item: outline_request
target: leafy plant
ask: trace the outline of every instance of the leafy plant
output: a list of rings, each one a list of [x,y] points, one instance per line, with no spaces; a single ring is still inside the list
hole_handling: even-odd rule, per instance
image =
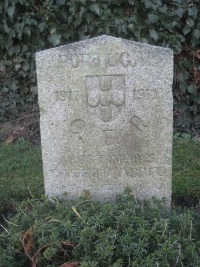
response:
[[[185,210],[185,211],[172,209],[171,212],[165,210],[162,202],[154,200],[142,202],[137,200],[128,189],[121,195],[119,195],[114,203],[104,203],[94,202],[86,197],[82,197],[77,201],[71,201],[63,202],[57,199],[49,201],[45,199],[38,200],[33,198],[22,202],[18,209],[17,213],[14,217],[9,219],[9,223],[0,235],[0,248],[2,252],[0,256],[2,267],[7,266],[31,266],[33,267],[52,266],[68,267],[73,266],[92,267],[96,266],[100,267],[107,266],[117,267],[128,266],[135,266],[139,267],[146,266],[152,267],[157,266],[186,266],[191,267],[200,265],[200,256],[199,252],[200,244],[199,240],[200,236],[199,226],[200,216],[198,212]]]
[[[35,69],[35,52],[44,49],[104,34],[115,36],[146,43],[173,48],[175,55],[175,65],[174,88],[173,87],[175,112],[174,111],[175,127],[180,131],[188,131],[188,129],[198,133],[200,126],[200,73],[199,75],[200,67],[199,63],[200,55],[199,45],[200,43],[200,4],[198,0],[188,1],[172,0],[172,2],[148,0],[119,0],[104,0],[100,1],[88,0],[53,0],[40,1],[36,0],[31,1],[23,0],[5,0],[0,3],[0,49],[1,53],[0,68],[0,79],[1,83],[0,94],[1,107],[0,108],[0,121],[7,120],[19,116],[21,112],[28,111],[32,105],[37,105],[37,91]]]

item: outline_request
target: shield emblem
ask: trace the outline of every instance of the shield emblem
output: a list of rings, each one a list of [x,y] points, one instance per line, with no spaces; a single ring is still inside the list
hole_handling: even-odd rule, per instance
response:
[[[88,109],[91,113],[96,115],[98,118],[104,122],[109,122],[114,120],[118,118],[120,113],[121,113],[122,107],[125,103],[125,79],[124,75],[101,75],[99,76],[86,76],[87,103]]]

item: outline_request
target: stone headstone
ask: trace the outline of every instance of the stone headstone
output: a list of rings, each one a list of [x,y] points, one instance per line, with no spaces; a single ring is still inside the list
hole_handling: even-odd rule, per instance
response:
[[[84,190],[88,190],[95,199],[112,199],[126,187],[132,188],[135,195],[142,199],[147,199],[153,196],[160,198],[165,197],[169,205],[171,197],[171,182],[172,168],[171,164],[172,150],[172,94],[173,60],[172,50],[107,36],[102,36],[39,52],[36,56],[39,102],[41,118],[41,135],[44,173],[45,181],[45,192],[49,197],[60,196],[66,191],[70,197],[76,197],[82,194]]]

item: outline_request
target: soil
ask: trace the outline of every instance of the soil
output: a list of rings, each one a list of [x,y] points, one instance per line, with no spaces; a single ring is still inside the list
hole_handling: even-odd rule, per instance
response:
[[[197,207],[200,213],[200,199],[197,197],[186,195],[188,196],[178,196],[173,194],[172,197],[172,206],[178,206],[183,208],[187,207],[185,208],[193,208]]]
[[[40,144],[40,140],[39,119],[39,113],[37,110],[31,113],[24,114],[15,120],[7,122],[1,123],[0,124],[0,143],[7,143],[7,144],[16,142],[17,139],[22,138],[28,139],[33,145],[38,145]]]

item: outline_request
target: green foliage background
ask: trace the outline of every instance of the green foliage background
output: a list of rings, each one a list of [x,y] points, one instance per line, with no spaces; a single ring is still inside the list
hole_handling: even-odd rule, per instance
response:
[[[200,43],[200,2],[197,0],[173,0],[169,1],[159,0],[71,0],[47,0],[43,1],[35,0],[31,1],[25,0],[5,0],[0,3],[0,77],[0,121],[3,121],[15,118],[25,111],[28,111],[33,105],[37,104],[37,92],[35,68],[35,52],[44,49],[104,34],[165,47],[169,47],[173,49],[175,54],[174,83],[173,91],[174,95],[174,114],[175,128],[179,131],[186,131],[191,130],[197,133],[200,129],[200,51],[199,47]]]

